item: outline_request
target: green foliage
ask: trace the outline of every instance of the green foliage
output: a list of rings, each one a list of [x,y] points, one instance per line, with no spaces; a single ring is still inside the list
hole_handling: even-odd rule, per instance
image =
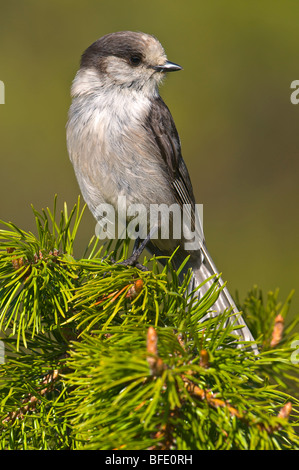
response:
[[[3,223],[5,228],[0,231],[0,324],[6,347],[6,361],[0,367],[0,403],[1,449],[299,449],[299,440],[295,432],[298,419],[297,387],[299,334],[295,332],[296,320],[285,326],[291,294],[282,305],[278,300],[278,291],[268,294],[265,302],[256,287],[250,292],[242,307],[247,322],[258,341],[260,353],[257,357],[249,347],[238,348],[232,325],[227,324],[229,313],[201,322],[218,294],[216,283],[199,302],[188,293],[188,275],[181,286],[169,260],[164,268],[154,258],[148,271],[125,267],[114,261],[125,256],[129,245],[117,243],[115,247],[99,247],[96,239],[91,241],[84,258],[74,258],[73,245],[82,216],[79,201],[69,215],[65,205],[57,223],[55,199],[54,211],[34,212],[38,235],[24,232],[10,223]]]

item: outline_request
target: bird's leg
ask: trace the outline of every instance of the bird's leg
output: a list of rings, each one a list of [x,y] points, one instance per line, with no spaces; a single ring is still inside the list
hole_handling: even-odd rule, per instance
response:
[[[132,254],[133,256],[138,249],[140,245],[140,237],[138,236],[135,240],[133,248]]]
[[[153,235],[153,234],[156,230],[157,229],[152,229],[145,239],[140,243],[140,238],[138,237],[136,238],[133,249],[132,255],[127,259],[119,263],[120,264],[126,266],[135,266],[139,269],[145,271],[149,270],[144,266],[137,262],[139,257],[140,256]]]

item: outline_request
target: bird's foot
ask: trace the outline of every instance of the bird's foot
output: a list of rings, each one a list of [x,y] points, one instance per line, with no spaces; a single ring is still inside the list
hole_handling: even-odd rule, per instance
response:
[[[143,271],[148,271],[148,268],[147,268],[143,265],[137,262],[139,257],[142,253],[145,247],[149,240],[149,235],[141,244],[139,238],[136,239],[135,242],[132,254],[129,258],[123,261],[118,263],[119,264],[126,266],[134,266]]]
[[[117,263],[124,266],[133,266],[142,271],[148,271],[148,268],[138,262],[138,255],[136,258],[135,254],[132,254],[129,258],[123,261]]]

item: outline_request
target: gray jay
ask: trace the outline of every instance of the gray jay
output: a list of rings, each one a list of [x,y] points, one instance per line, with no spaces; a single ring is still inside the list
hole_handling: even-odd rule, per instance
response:
[[[93,215],[98,218],[97,208],[105,202],[119,211],[118,198],[125,195],[126,205],[140,204],[149,212],[152,205],[175,205],[182,210],[187,207],[196,242],[192,249],[186,248],[186,231],[182,230],[182,237],[174,237],[172,229],[168,238],[159,236],[159,226],[153,230],[148,220],[145,228],[147,235],[131,259],[136,262],[145,245],[151,254],[170,256],[177,249],[173,262],[176,268],[189,256],[181,276],[192,268],[192,288],[198,288],[197,296],[203,296],[216,280],[223,289],[208,316],[215,316],[227,309],[231,309],[233,314],[231,320],[236,326],[235,332],[242,341],[254,341],[229,292],[225,286],[207,249],[201,223],[196,223],[195,199],[188,171],[182,156],[179,136],[171,113],[159,94],[158,87],[167,72],[181,70],[180,66],[167,60],[163,47],[155,37],[139,32],[124,31],[106,35],[96,41],[83,53],[79,70],[74,78],[71,91],[72,99],[67,126],[67,147],[82,194]]]

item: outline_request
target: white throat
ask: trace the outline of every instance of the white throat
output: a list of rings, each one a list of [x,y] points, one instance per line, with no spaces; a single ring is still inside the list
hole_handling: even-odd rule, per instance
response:
[[[142,86],[118,86],[108,75],[99,73],[96,69],[90,68],[82,68],[84,69],[79,69],[73,81],[71,89],[71,96],[74,97],[86,95],[91,95],[101,93],[101,94],[109,92],[113,90],[119,93],[130,93],[133,98],[134,92],[138,92],[139,100],[141,95],[148,98],[153,98],[159,96],[158,88],[158,84],[156,80],[150,79],[143,83]]]

